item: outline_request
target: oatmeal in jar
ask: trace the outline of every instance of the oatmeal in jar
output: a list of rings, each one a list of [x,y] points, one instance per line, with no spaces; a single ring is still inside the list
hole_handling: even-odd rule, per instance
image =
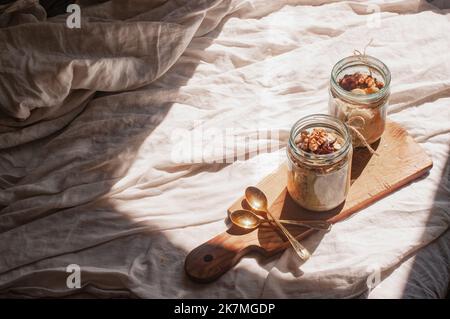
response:
[[[360,57],[356,56],[352,56],[342,60],[335,65],[332,71],[330,83],[330,90],[329,113],[349,125],[351,131],[354,147],[366,146],[375,142],[380,138],[384,131],[386,122],[387,104],[390,93],[389,86],[391,77],[388,67],[377,59],[369,56]]]
[[[290,195],[300,206],[313,211],[325,211],[335,208],[345,201],[350,185],[350,180],[352,153],[351,137],[345,124],[332,116],[318,114],[305,117],[298,121],[292,128],[287,150],[288,160],[288,181],[287,188]]]

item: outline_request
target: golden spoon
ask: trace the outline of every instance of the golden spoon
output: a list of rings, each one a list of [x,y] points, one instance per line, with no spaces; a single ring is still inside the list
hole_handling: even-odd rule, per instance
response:
[[[268,211],[267,204],[267,198],[262,191],[255,187],[248,187],[245,191],[245,196],[248,203],[254,210],[262,211],[267,213],[270,217],[276,224],[284,234],[287,238],[299,257],[303,260],[307,260],[310,256],[310,254],[306,248],[298,242],[296,238],[290,234],[288,230]]]
[[[270,223],[270,220],[265,218],[261,218],[251,211],[242,209],[234,211],[229,216],[232,223],[237,226],[241,228],[248,229],[254,229],[258,227],[263,223]],[[279,220],[280,223],[300,226],[318,230],[330,230],[331,226],[331,223],[324,221],[308,221],[286,220]]]

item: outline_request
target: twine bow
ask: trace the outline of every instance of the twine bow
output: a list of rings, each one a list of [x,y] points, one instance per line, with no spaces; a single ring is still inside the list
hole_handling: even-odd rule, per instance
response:
[[[361,120],[363,126],[365,123],[365,119],[361,116],[351,116],[346,122],[346,123],[349,128],[358,138],[369,151],[372,154],[379,155],[370,145],[364,137],[359,131],[356,127],[351,124],[349,124],[357,120]]]
[[[366,49],[372,44],[373,40],[373,38],[371,38],[364,48],[364,49],[362,53],[358,50],[356,49],[353,50],[353,55],[357,57],[362,63],[368,67],[369,73],[371,77],[372,75],[372,69],[370,65],[367,60]]]

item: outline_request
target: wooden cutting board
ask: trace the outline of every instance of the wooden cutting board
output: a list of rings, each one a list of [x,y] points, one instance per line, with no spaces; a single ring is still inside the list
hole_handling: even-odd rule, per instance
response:
[[[432,166],[432,161],[422,148],[415,142],[399,124],[392,122],[388,122],[384,133],[380,140],[373,145],[379,156],[370,154],[366,149],[358,149],[354,150],[351,179],[352,183],[345,203],[332,211],[322,212],[312,212],[301,208],[293,201],[286,190],[287,174],[287,168],[286,164],[281,165],[277,170],[265,178],[257,185],[267,196],[271,213],[281,219],[295,219],[299,220],[314,219],[328,220],[333,223],[340,221],[403,186],[427,172]],[[257,251],[268,257],[285,250],[290,244],[280,231],[271,226],[266,226],[250,231],[245,231],[232,227],[191,251],[185,259],[185,272],[193,279],[200,282],[211,282],[230,269],[239,261],[241,257],[253,251]],[[286,225],[293,235],[300,239],[304,238],[315,231],[300,227]],[[242,196],[228,209],[228,213],[235,210],[248,207]]]

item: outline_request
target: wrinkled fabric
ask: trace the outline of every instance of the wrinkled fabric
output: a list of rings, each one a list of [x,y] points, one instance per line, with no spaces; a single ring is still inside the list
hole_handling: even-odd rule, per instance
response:
[[[339,298],[362,297],[445,297],[449,268],[448,236],[450,191],[449,176],[450,115],[449,10],[436,8],[424,1],[322,1],[222,0],[188,1],[111,1],[82,7],[82,29],[68,29],[64,23],[67,15],[46,19],[37,1],[18,0],[14,6],[0,6],[0,295],[18,297],[234,297]],[[257,255],[246,257],[217,281],[208,285],[193,284],[184,274],[183,265],[188,252],[225,229],[226,210],[248,185],[255,184],[284,161],[289,128],[299,118],[312,113],[327,113],[329,75],[334,64],[357,49],[361,50],[373,39],[366,52],[386,62],[392,73],[389,119],[400,123],[431,157],[434,165],[429,173],[335,226],[328,234],[316,233],[302,242],[314,255],[302,265],[291,249],[268,261]],[[198,146],[188,138],[209,130],[221,133],[231,130],[224,142],[247,139],[250,146],[239,141],[223,156],[224,145],[211,137],[204,137]],[[66,266],[73,264],[81,266],[81,288],[68,288]],[[373,3],[380,5],[379,26],[369,13],[374,11]],[[268,142],[278,146],[258,153],[256,148]],[[381,281],[375,288],[367,284],[378,273]],[[273,133],[257,140],[261,127]],[[192,148],[203,153],[190,155]]]

